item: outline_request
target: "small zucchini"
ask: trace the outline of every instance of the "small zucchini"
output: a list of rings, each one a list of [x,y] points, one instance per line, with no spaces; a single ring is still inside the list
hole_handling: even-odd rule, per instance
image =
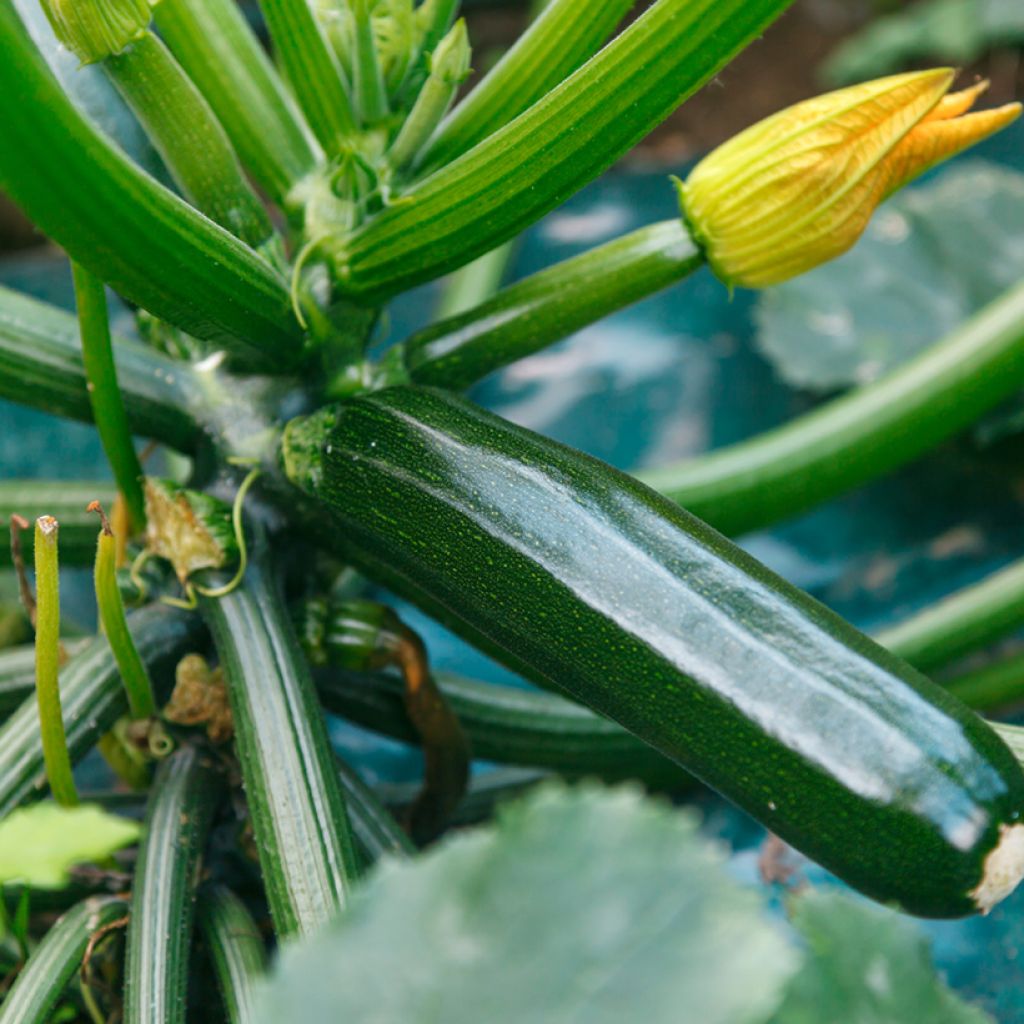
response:
[[[281,457],[289,479],[333,510],[335,543],[358,567],[419,604],[504,661],[617,721],[743,808],[784,839],[869,895],[923,916],[952,917],[987,910],[1011,891],[1024,873],[1024,774],[1002,740],[964,705],[688,513],[623,473],[440,391],[401,386],[362,396],[288,425]]]

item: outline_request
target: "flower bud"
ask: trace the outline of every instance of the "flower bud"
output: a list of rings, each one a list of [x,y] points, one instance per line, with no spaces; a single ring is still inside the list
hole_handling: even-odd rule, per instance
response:
[[[1022,109],[1018,102],[984,112],[966,113],[988,84],[984,82],[961,92],[947,94],[955,73],[945,68],[887,77],[830,93],[792,106],[747,129],[709,154],[679,187],[684,216],[717,275],[730,286],[763,287],[789,279],[846,252],[858,240],[878,204],[917,175],[1014,121]]]
[[[159,0],[42,0],[43,8],[60,43],[76,55],[83,64],[96,63],[122,51],[145,32],[152,18],[151,10]]]

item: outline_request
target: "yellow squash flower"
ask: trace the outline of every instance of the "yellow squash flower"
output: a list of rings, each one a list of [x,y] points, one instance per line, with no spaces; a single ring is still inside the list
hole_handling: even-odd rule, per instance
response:
[[[728,284],[756,288],[779,283],[842,254],[858,240],[878,204],[917,175],[1011,123],[1022,112],[1019,102],[988,111],[967,113],[988,84],[983,82],[961,92],[949,93],[955,73],[947,68],[891,76],[833,92],[792,106],[747,129],[709,154],[679,186],[684,215],[717,275]]]

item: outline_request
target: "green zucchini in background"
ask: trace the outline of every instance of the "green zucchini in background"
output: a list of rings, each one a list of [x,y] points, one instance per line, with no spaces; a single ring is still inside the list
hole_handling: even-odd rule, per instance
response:
[[[923,916],[952,917],[986,909],[1009,893],[1024,872],[1024,773],[1000,738],[965,706],[688,513],[619,471],[440,391],[400,386],[364,396],[288,424],[280,456],[291,481],[329,506],[337,524],[335,542],[355,564],[538,682],[559,689],[618,722],[711,785],[786,840],[865,893]]]

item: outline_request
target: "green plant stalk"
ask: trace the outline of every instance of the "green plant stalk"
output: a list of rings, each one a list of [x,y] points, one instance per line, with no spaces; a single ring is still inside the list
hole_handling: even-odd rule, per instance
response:
[[[59,678],[60,664],[60,616],[58,543],[59,529],[57,521],[49,516],[41,516],[35,522],[34,553],[36,585],[36,600],[35,675],[40,739],[47,780],[54,799],[63,806],[75,806],[78,802],[63,719]]]
[[[505,243],[456,271],[447,279],[434,315],[435,322],[456,317],[489,300],[499,291],[516,251],[516,241]]]
[[[246,179],[227,134],[204,97],[159,38],[149,30],[120,53],[107,58],[102,65],[140,121],[183,194],[203,213],[252,247],[257,249],[272,239],[274,231],[266,211]]]
[[[72,269],[81,341],[82,359],[87,381],[88,397],[101,442],[119,489],[126,502],[133,525],[137,531],[143,529],[146,523],[145,505],[142,487],[143,470],[134,446],[124,401],[119,387],[110,331],[106,295],[103,282],[79,264],[72,261]]]
[[[164,41],[212,108],[243,164],[272,199],[282,208],[295,184],[314,170],[322,156],[301,115],[234,0],[162,0],[154,10],[155,20]]]
[[[550,777],[549,773],[531,768],[504,767],[483,771],[475,775],[468,790],[458,808],[452,823],[461,826],[474,825],[491,818],[500,804],[523,795],[526,790]],[[376,795],[389,806],[403,809],[410,805],[417,795],[417,782],[407,783],[382,783],[375,787]]]
[[[185,1024],[188,970],[196,886],[203,849],[222,787],[221,778],[205,755],[195,748],[183,747],[161,763],[153,783],[134,876],[125,965],[124,1024]]]
[[[459,8],[459,0],[424,0],[416,12],[422,26],[422,45],[420,49],[421,53],[432,53],[435,47],[451,28]]]
[[[944,682],[947,689],[969,706],[979,711],[989,712],[1020,703],[1024,698],[1024,654],[1016,654],[975,670],[964,673]]]
[[[356,107],[364,124],[374,124],[384,119],[389,113],[387,92],[380,64],[372,24],[370,0],[350,0],[349,5],[351,9],[354,23],[354,68],[353,81]]]
[[[581,328],[685,278],[703,265],[703,258],[681,221],[671,220],[647,227],[542,271],[497,293],[493,298],[451,319],[441,320],[415,334],[404,343],[405,362],[412,379],[418,383],[463,390],[493,371],[534,353]]]
[[[241,900],[223,885],[212,885],[202,891],[198,904],[197,920],[214,968],[229,1024],[255,1024],[258,1018],[258,981],[266,973],[267,961],[266,952],[258,926]]]
[[[509,124],[454,161],[408,190],[399,202],[387,208],[346,239],[324,246],[333,263],[339,288],[362,303],[373,304],[465,264],[516,235],[607,168],[707,80],[790,4],[788,0],[661,0],[578,71]]]
[[[41,515],[52,514],[60,524],[61,561],[64,566],[88,566],[93,562],[95,555],[95,518],[84,510],[90,501],[98,500],[109,508],[117,496],[117,489],[107,481],[65,481],[9,480],[0,482],[0,528],[6,527],[12,515],[17,514],[32,522]],[[32,556],[32,534],[26,530],[22,535],[22,546],[26,559]],[[0,544],[0,568],[8,568],[10,564],[9,544]]]
[[[414,104],[387,154],[390,165],[397,170],[402,170],[412,163],[452,104],[464,75],[460,79],[437,73],[432,68],[426,79]]]
[[[127,711],[127,703],[117,664],[105,638],[100,637],[91,641],[62,668],[61,691],[68,751],[73,762],[81,760]],[[30,694],[0,728],[0,817],[45,788],[46,780],[39,714],[34,695]],[[157,604],[129,615],[129,625],[141,656],[158,684],[166,682],[173,674],[173,667],[181,657],[201,644],[202,634],[198,618]]]
[[[276,56],[312,130],[329,156],[337,156],[354,137],[357,131],[357,123],[352,103],[338,63],[307,0],[260,0],[260,6],[274,46]]]
[[[385,855],[402,857],[414,854],[415,848],[408,836],[374,792],[347,762],[338,759],[337,764],[340,783],[351,820],[354,837],[367,863],[372,864]]]
[[[979,416],[1024,386],[1024,287],[1023,283],[1009,290],[940,342],[876,382],[857,389],[775,429],[745,441],[681,463],[640,471],[635,476],[729,536],[739,534],[789,518],[903,465],[974,423]]]
[[[419,163],[425,168],[436,168],[449,163],[526,110],[572,73],[598,50],[634,4],[632,0],[553,0],[443,123]]]
[[[957,591],[907,619],[878,633],[876,639],[922,670],[927,670],[946,664],[1003,636],[1024,624],[1024,561],[1017,561],[985,578],[976,584]]]
[[[616,724],[574,702],[553,693],[489,684],[439,672],[435,678],[468,736],[475,757],[497,763],[542,768],[570,776],[595,775],[611,782],[631,778],[660,787],[688,785],[688,777],[678,766]],[[328,711],[401,742],[416,745],[419,741],[404,709],[402,680],[390,674],[365,674],[333,669],[316,675],[320,697]]]
[[[157,714],[157,706],[150,677],[129,630],[116,574],[117,544],[115,537],[104,524],[97,539],[94,579],[99,618],[118,667],[125,690],[131,717],[135,719],[147,719]]]
[[[348,818],[323,717],[309,673],[274,584],[258,558],[251,562],[243,583],[225,597],[201,600],[201,609],[213,635],[228,686],[234,720],[236,750],[240,762],[270,910],[279,939],[312,934],[325,925],[345,905],[348,888],[358,869]]]
[[[287,282],[251,249],[148,176],[84,117],[52,76],[10,3],[0,4],[0,93],[5,97],[4,144],[0,149],[0,188],[19,204],[36,225],[67,251],[69,255],[130,300],[194,336],[216,343],[248,366],[273,369],[297,365],[302,357],[302,332],[292,312]]]
[[[93,935],[124,917],[128,908],[127,900],[114,896],[100,896],[87,899],[70,909],[52,925],[21,970],[0,1006],[0,1024],[46,1024],[62,994],[79,969]]]
[[[0,288],[0,397],[63,417],[91,422],[93,417],[76,316],[6,288]],[[155,438],[183,452],[194,452],[204,433],[197,414],[201,389],[191,368],[134,342],[115,337],[113,344],[119,385],[133,433]]]

